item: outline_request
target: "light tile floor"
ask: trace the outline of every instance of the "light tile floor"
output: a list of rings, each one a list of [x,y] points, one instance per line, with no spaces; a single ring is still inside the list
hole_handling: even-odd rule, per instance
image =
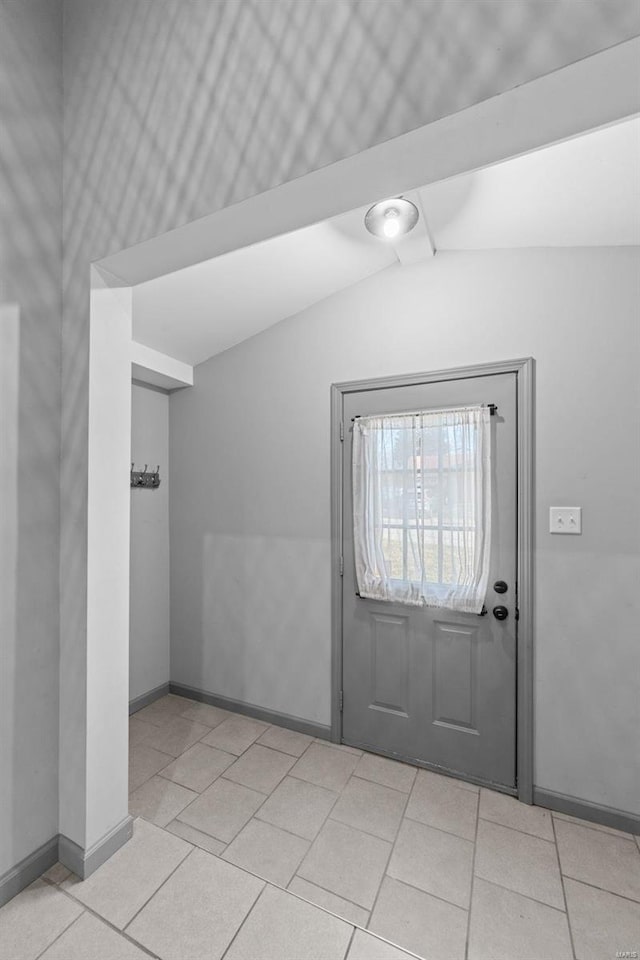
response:
[[[0,911],[0,960],[138,960],[150,956],[171,960],[400,960],[415,956],[429,960],[604,960],[640,950],[640,844],[630,835],[522,804],[500,794],[349,748],[334,746],[291,731],[170,695],[137,713],[130,723],[130,811],[136,818],[133,839],[83,883],[58,864]]]

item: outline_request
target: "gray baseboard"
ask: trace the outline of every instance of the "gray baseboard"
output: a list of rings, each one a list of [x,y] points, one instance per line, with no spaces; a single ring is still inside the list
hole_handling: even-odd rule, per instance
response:
[[[56,835],[0,877],[0,907],[9,901],[50,868],[59,861],[81,879],[85,879],[115,853],[133,834],[133,817],[127,816],[124,820],[86,851],[73,841],[61,834]]]
[[[133,820],[132,816],[128,816],[107,834],[86,850],[64,835],[59,835],[58,854],[59,861],[81,879],[85,879],[89,876],[131,838],[133,831]]]
[[[166,695],[170,692],[170,684],[167,682],[140,696],[134,699],[129,702],[129,715],[133,714],[147,706],[156,700]]]
[[[329,725],[324,725],[241,701],[217,695],[184,685],[170,682],[170,692],[176,695],[215,706],[315,737],[330,740],[331,730]]]
[[[534,787],[533,794],[534,804],[562,813],[633,834],[640,834],[640,815],[597,804],[552,791]]]
[[[34,851],[0,877],[0,907],[5,904],[57,862],[58,858],[58,837],[55,836]]]

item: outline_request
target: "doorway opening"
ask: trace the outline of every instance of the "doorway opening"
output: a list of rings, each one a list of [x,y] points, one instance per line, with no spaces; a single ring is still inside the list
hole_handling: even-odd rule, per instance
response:
[[[95,848],[127,817],[126,728],[128,709],[129,565],[131,375],[134,351],[145,350],[148,367],[174,362],[194,368],[149,342],[135,343],[134,291],[143,284],[301,229],[320,226],[347,211],[365,209],[378,198],[454,181],[459,175],[480,171],[629,118],[634,101],[624,80],[629,68],[623,51],[607,52],[464,111],[164,235],[108,257],[92,266],[90,371],[89,375],[88,554],[87,646],[91,649],[87,682],[87,715],[84,729],[62,733],[61,753],[69,756],[81,750],[88,757],[100,757],[101,762],[88,764],[85,794],[77,800],[87,811],[86,835],[77,839],[82,848]],[[518,765],[525,762],[531,741],[531,717],[518,715]],[[335,701],[327,715],[334,738],[339,736],[335,699],[341,689],[335,679],[332,688],[327,677],[327,703],[331,691]],[[518,770],[518,793],[522,800],[531,794],[531,774]],[[460,196],[451,194],[441,212],[445,227],[451,210],[460,211]],[[528,577],[524,559],[518,573],[520,592]],[[615,56],[621,56],[618,81],[611,82]],[[600,96],[585,103],[584,89],[599,89]],[[529,666],[525,653],[518,660],[518,672]],[[521,619],[518,643],[527,634]],[[173,371],[178,380],[189,373]],[[342,382],[339,375],[326,382]]]

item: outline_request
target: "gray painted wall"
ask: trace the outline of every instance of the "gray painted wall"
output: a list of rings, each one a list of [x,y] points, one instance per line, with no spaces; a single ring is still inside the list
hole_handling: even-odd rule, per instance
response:
[[[0,457],[12,457],[16,480],[13,499],[0,492],[3,562],[11,565],[0,612],[0,875],[58,832],[58,718],[59,590],[58,586],[59,506],[62,141],[61,5],[56,0],[0,1],[0,301],[15,301],[20,307],[19,353],[1,370],[3,394],[10,382],[18,405],[10,422],[5,421],[9,408],[3,404]]]
[[[130,589],[129,700],[134,699],[169,682],[169,475],[169,395],[145,386],[132,384],[131,441],[131,459],[140,471],[146,463],[152,471],[160,464],[161,486],[156,489],[131,489]]]
[[[435,0],[308,0],[243,0],[232,3],[126,0],[64,0],[65,147],[65,230],[61,484],[61,568],[74,574],[61,580],[61,633],[64,639],[61,700],[64,706],[63,730],[82,724],[81,703],[73,709],[74,688],[86,671],[86,466],[87,458],[88,282],[90,262],[494,95],[640,33],[640,8],[634,0],[595,0],[591,3],[485,0],[451,4]],[[60,788],[72,795],[83,783],[74,738],[62,738],[61,757],[67,776]],[[320,570],[322,545],[312,536],[308,550]],[[323,713],[323,695],[316,698],[314,712]]]
[[[365,4],[347,0],[244,0],[232,3],[128,0],[64,0],[65,163],[64,306],[62,333],[62,401],[60,569],[61,676],[60,763],[66,774],[60,783],[61,830],[76,836],[80,814],[73,799],[84,795],[84,772],[79,745],[85,728],[87,513],[88,286],[90,262],[187,222],[594,53],[640,33],[640,9],[634,0],[597,0],[591,3],[485,0],[444,5],[440,0],[371,0]]]
[[[198,366],[195,387],[171,397],[171,611],[172,681],[327,724],[330,692],[329,391],[330,382],[452,367],[531,355],[537,359],[536,430],[535,783],[540,787],[631,812],[640,812],[640,769],[637,740],[640,712],[637,691],[640,657],[638,642],[640,501],[637,496],[639,460],[637,368],[640,361],[638,325],[640,255],[636,247],[441,253],[428,263],[386,270]],[[582,505],[583,536],[555,537],[547,533],[549,505]]]

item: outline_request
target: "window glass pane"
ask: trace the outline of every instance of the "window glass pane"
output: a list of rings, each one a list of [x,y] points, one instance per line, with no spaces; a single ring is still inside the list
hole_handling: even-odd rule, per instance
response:
[[[444,596],[447,603],[460,603],[452,609],[477,608],[487,575],[490,511],[488,469],[490,462],[488,410],[480,406],[450,410],[358,418],[354,424],[354,529],[358,583],[366,592],[362,596],[401,597],[410,603],[429,602],[437,606]]]

